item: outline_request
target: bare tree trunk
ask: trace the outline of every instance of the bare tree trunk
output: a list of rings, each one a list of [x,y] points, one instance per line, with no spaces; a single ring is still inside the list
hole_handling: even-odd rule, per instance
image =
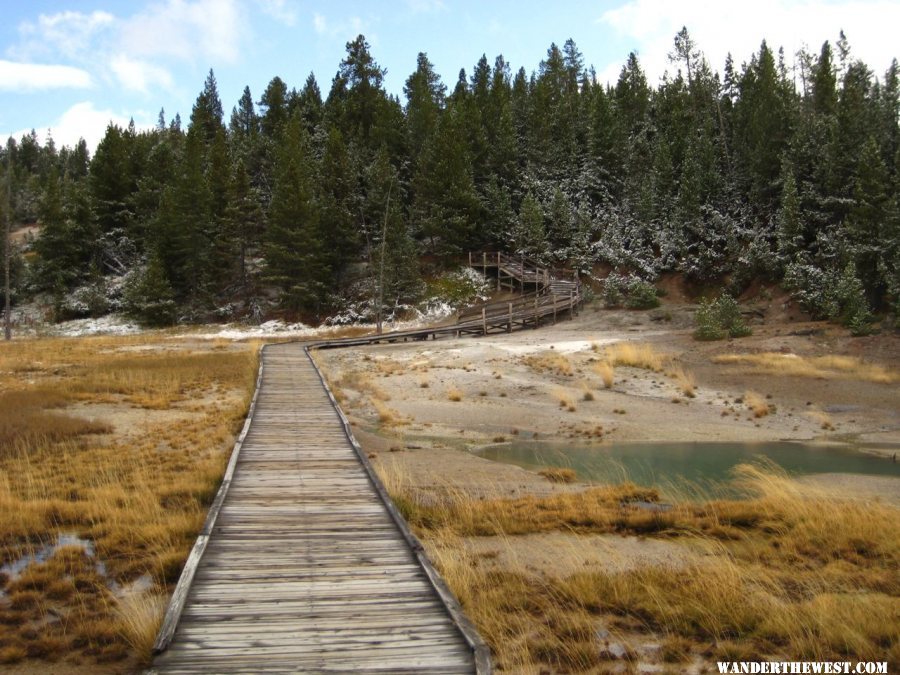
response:
[[[379,271],[378,293],[376,323],[376,330],[379,335],[383,333],[382,324],[383,298],[384,286],[384,267],[386,240],[386,236],[389,214],[390,199],[393,182],[393,179],[389,185],[387,196],[385,215],[383,227],[382,236]]]
[[[11,170],[11,149],[7,145],[7,164],[6,181],[7,185],[4,238],[4,292],[5,296],[4,313],[4,336],[7,341],[11,340],[12,335],[11,320],[11,286],[10,282],[11,252],[11,222],[12,216],[11,183],[12,179]]]

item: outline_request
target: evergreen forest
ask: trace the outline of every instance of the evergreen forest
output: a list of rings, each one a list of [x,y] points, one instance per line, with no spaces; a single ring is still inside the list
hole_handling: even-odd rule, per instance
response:
[[[673,40],[668,74],[654,87],[634,53],[629,55],[615,84],[600,83],[573,40],[551,45],[534,73],[483,56],[454,82],[443,83],[424,52],[403,85],[404,101],[385,92],[384,74],[363,35],[346,44],[346,54],[326,92],[311,74],[299,88],[275,76],[258,95],[247,89],[227,112],[211,70],[186,121],[161,111],[154,130],[110,125],[92,157],[85,143],[61,148],[32,134],[9,140],[0,153],[0,171],[9,185],[13,230],[37,222],[40,234],[12,251],[13,305],[42,298],[57,319],[125,312],[149,325],[216,320],[260,320],[271,315],[320,321],[374,284],[374,270],[384,269],[383,300],[387,313],[420,297],[424,279],[454,265],[466,251],[500,250],[529,256],[546,264],[577,269],[586,279],[614,273],[652,283],[665,273],[677,274],[699,291],[724,289],[736,296],[756,281],[783,284],[813,318],[841,321],[857,331],[900,314],[900,86],[897,60],[881,73],[855,58],[845,37],[791,57],[763,42],[747,63],[735,64],[730,57],[716,71],[684,28]]]

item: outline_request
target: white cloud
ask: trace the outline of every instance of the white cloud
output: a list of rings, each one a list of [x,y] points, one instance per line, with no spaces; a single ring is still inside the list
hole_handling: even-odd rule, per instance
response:
[[[850,0],[839,2],[820,0],[757,0],[753,3],[711,2],[704,0],[631,0],[619,7],[606,11],[598,21],[629,41],[629,48],[638,52],[640,61],[652,83],[667,70],[673,72],[677,68],[668,62],[667,55],[671,51],[675,34],[685,25],[713,68],[721,72],[728,52],[732,53],[736,67],[749,60],[764,38],[773,50],[784,47],[788,64],[793,63],[793,55],[806,44],[816,54],[824,40],[834,42],[843,28],[851,45],[851,56],[862,60],[880,76],[896,54],[896,26],[900,25],[900,4],[894,0]],[[617,80],[624,58],[601,68],[598,76],[601,82]]]
[[[110,110],[97,110],[92,101],[84,101],[74,105],[67,110],[47,129],[38,129],[38,138],[42,144],[46,141],[47,131],[51,134],[57,147],[66,146],[72,147],[83,137],[89,149],[93,153],[111,122],[125,128],[131,119]],[[31,128],[1,135],[5,139],[11,136],[18,140],[24,135],[30,133]],[[145,119],[136,120],[137,129],[148,129],[154,126]]]
[[[127,89],[145,94],[149,93],[151,86],[157,85],[169,90],[173,89],[174,83],[172,76],[166,69],[144,61],[134,60],[123,54],[118,54],[110,61],[110,67],[122,86]]]
[[[324,34],[328,32],[328,26],[327,19],[322,15],[318,13],[315,13],[313,19],[313,25],[316,33],[320,34]]]
[[[281,22],[288,26],[294,26],[297,18],[297,11],[295,3],[284,0],[256,0],[264,13]]]
[[[199,57],[232,63],[236,62],[240,54],[240,44],[244,25],[238,0],[199,0],[193,3],[182,0],[168,0],[153,4],[143,11],[124,21],[120,37],[122,49],[132,56],[155,58],[164,57],[192,61]]]
[[[65,11],[50,15],[40,14],[36,23],[24,22],[19,26],[19,33],[25,39],[18,51],[21,55],[39,54],[51,51],[70,59],[76,59],[85,55],[91,48],[95,36],[114,25],[115,17],[107,12],[97,11],[87,14],[71,11]]]
[[[378,41],[377,36],[371,33],[371,27],[369,22],[359,16],[350,16],[346,20],[335,23],[330,21],[324,16],[318,13],[314,13],[313,18],[313,26],[317,34],[333,38],[339,38],[351,40],[361,34],[365,35],[370,44],[377,47]]]
[[[42,90],[62,88],[88,88],[92,86],[92,81],[89,73],[81,69],[63,65],[49,65],[30,63],[22,63],[0,60],[0,90],[17,92]]]

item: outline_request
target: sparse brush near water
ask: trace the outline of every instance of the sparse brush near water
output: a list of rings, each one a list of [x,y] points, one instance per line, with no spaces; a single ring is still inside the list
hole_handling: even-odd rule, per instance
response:
[[[601,628],[620,636],[649,635],[665,636],[665,660],[673,661],[766,654],[797,660],[900,660],[900,585],[896,579],[900,559],[900,522],[896,508],[879,502],[846,501],[789,478],[771,466],[744,466],[737,469],[734,485],[749,497],[743,500],[716,498],[679,502],[666,511],[635,507],[635,502],[659,502],[658,491],[629,484],[591,488],[543,497],[491,498],[448,489],[439,495],[414,489],[397,466],[381,466],[380,470],[395,502],[423,540],[438,568],[494,651],[496,666],[511,671],[545,668],[593,672],[608,658],[596,636]],[[573,535],[596,533],[630,534],[675,541],[698,554],[684,566],[646,565],[620,572],[594,568],[566,576],[539,575],[524,566],[492,567],[476,556],[465,542],[481,536],[506,537],[555,530]]]
[[[9,602],[0,602],[0,662],[11,663],[23,658],[62,659],[73,664],[146,658],[161,617],[167,591],[175,583],[221,478],[233,438],[246,413],[256,378],[258,343],[222,345],[144,336],[140,337],[17,340],[0,347],[0,562],[8,563],[56,541],[59,534],[76,535],[91,544],[90,554],[79,547],[60,547],[42,564],[30,564],[20,576],[0,580]],[[113,580],[124,589],[140,577],[149,580],[149,590],[117,597],[108,588]]]

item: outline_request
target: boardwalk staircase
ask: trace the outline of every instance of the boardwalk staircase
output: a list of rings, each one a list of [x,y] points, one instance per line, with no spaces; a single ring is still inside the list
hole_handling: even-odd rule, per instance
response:
[[[522,256],[517,257],[498,252],[468,253],[468,265],[487,277],[496,275],[497,291],[509,290],[520,294],[507,299],[479,304],[460,311],[457,316],[457,334],[486,334],[493,331],[511,332],[513,328],[538,327],[544,321],[550,319],[555,323],[559,315],[566,313],[574,317],[582,300],[582,289],[577,274],[570,270],[551,269],[532,259]]]

